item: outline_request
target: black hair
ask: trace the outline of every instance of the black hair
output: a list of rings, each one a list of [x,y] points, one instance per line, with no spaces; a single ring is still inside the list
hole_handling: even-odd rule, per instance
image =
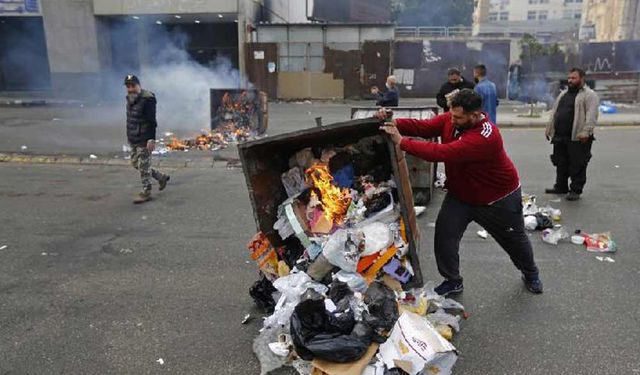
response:
[[[454,67],[455,68],[452,68],[448,69],[447,74],[447,76],[456,75],[462,76],[461,75],[461,73],[459,69]]]
[[[486,76],[487,72],[487,69],[485,65],[483,64],[479,64],[474,67],[474,69],[478,71],[480,75],[484,76],[482,77]]]
[[[574,67],[570,69],[570,73],[578,73],[580,77],[580,78],[584,78],[586,76],[586,72],[582,69],[577,67]]]
[[[482,103],[482,98],[479,94],[474,91],[470,89],[464,89],[459,92],[452,98],[450,107],[453,108],[458,107],[462,107],[465,113],[476,111],[481,109]]]

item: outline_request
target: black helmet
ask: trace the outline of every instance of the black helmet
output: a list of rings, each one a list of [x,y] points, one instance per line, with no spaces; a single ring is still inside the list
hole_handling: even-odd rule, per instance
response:
[[[132,84],[140,84],[140,82],[137,76],[130,74],[126,76],[124,82],[125,85]]]

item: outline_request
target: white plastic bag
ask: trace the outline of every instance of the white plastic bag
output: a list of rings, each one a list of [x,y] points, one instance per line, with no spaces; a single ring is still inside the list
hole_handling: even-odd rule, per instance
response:
[[[362,256],[367,256],[388,248],[392,244],[394,239],[388,224],[378,222],[374,222],[362,228],[362,231],[364,235],[365,243],[365,248],[361,255]]]

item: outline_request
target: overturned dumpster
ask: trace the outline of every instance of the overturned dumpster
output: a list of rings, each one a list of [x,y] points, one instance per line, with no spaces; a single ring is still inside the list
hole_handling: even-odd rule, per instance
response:
[[[419,239],[407,166],[403,153],[379,129],[380,121],[370,118],[339,123],[251,141],[238,145],[258,232],[248,244],[249,255],[258,265],[260,277],[249,290],[257,306],[267,314],[252,348],[261,363],[261,375],[288,364],[304,375],[382,373],[402,362],[402,370],[414,375],[428,368],[448,375],[457,357],[456,349],[447,342],[459,328],[460,317],[451,314],[463,312],[463,307],[454,301],[444,299],[433,292],[433,286],[424,287],[418,256]],[[404,350],[406,343],[398,341],[403,337],[416,337],[427,342],[415,350]]]

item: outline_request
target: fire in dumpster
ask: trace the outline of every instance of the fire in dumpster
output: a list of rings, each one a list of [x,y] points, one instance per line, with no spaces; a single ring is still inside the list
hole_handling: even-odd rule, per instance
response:
[[[327,164],[317,164],[306,170],[308,182],[313,188],[311,195],[313,199],[319,199],[325,217],[331,222],[338,224],[342,224],[352,200],[350,190],[345,188],[339,188],[332,183],[334,179],[329,170]]]
[[[257,138],[265,132],[266,126],[262,107],[266,108],[266,96],[245,90],[234,92],[212,89],[211,98],[212,103],[211,124],[211,130],[203,130],[191,138],[180,139],[173,133],[167,133],[167,138],[160,140],[159,149],[170,151],[201,150],[216,150],[228,147],[229,145]]]

